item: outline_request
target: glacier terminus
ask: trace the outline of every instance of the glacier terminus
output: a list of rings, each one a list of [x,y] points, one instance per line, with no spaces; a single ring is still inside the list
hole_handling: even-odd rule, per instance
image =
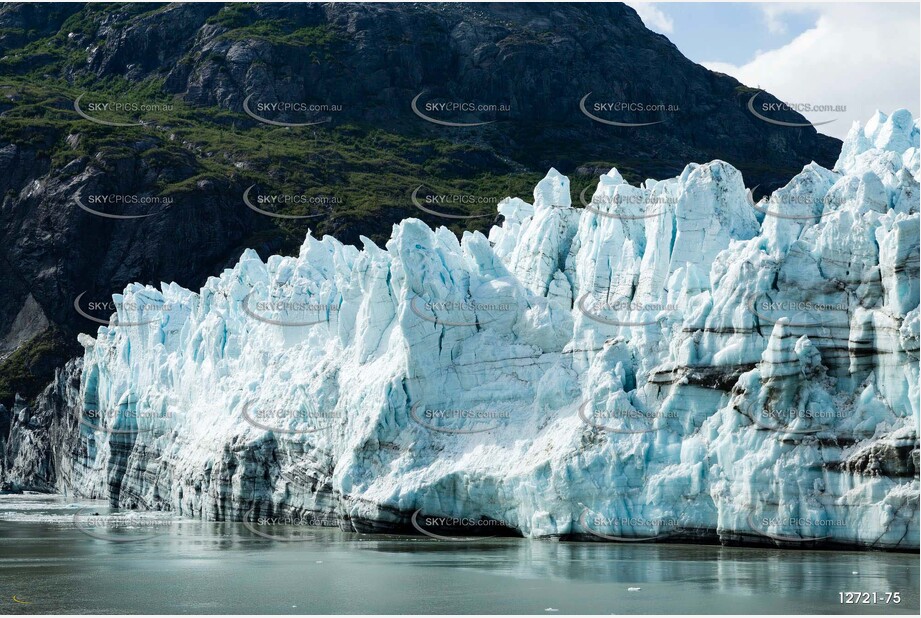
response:
[[[62,370],[35,405],[15,409],[7,480],[19,487],[108,500],[114,505],[213,520],[316,516],[358,532],[412,532],[414,526],[452,539],[479,534],[623,542],[668,541],[917,551],[919,546],[919,124],[903,109],[852,127],[834,170],[808,164],[789,184],[756,202],[738,170],[723,161],[688,165],[679,177],[630,186],[615,169],[601,176],[590,202],[573,205],[569,180],[553,169],[536,185],[531,202],[509,197],[497,206],[503,220],[486,234],[432,229],[416,218],[402,221],[383,248],[365,238],[362,249],[308,234],[297,257],[272,256],[264,263],[252,249],[196,292],[171,284],[130,286],[114,299],[118,310],[94,337],[81,336],[85,354]]]

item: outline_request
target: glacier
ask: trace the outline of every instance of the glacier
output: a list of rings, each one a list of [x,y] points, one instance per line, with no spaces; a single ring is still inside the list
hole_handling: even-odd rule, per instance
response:
[[[94,337],[80,336],[86,354],[62,371],[43,397],[59,428],[53,436],[34,421],[43,411],[19,407],[9,443],[16,452],[6,476],[23,485],[44,474],[49,490],[212,520],[245,520],[255,514],[334,517],[342,529],[365,532],[411,531],[418,514],[479,523],[468,534],[499,530],[524,537],[627,541],[670,541],[915,550],[919,548],[919,122],[901,110],[852,126],[833,171],[812,163],[783,187],[756,203],[738,170],[723,161],[689,165],[679,177],[630,186],[614,168],[603,176],[586,208],[573,207],[568,179],[553,168],[535,188],[532,203],[509,197],[497,205],[504,222],[484,234],[430,228],[415,218],[397,224],[384,248],[363,237],[361,249],[308,234],[297,257],[272,256],[264,263],[252,249],[196,293],[174,284],[130,285],[115,300],[117,313]]]

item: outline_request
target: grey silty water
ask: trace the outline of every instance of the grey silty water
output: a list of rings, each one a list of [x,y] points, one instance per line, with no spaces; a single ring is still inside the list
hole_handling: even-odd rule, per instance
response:
[[[0,613],[407,613],[592,613],[904,613],[917,614],[919,566],[916,555],[873,552],[802,551],[657,544],[574,543],[495,538],[451,543],[423,537],[359,535],[328,528],[266,530],[263,526],[168,519],[111,532],[129,542],[106,540],[103,527],[74,524],[74,513],[103,517],[109,511],[103,503],[73,502],[65,497],[0,495]],[[840,592],[899,592],[900,603],[840,604]]]

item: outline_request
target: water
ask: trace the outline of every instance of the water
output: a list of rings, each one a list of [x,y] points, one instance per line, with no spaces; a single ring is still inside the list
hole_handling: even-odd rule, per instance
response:
[[[919,563],[917,554],[800,551],[655,544],[565,543],[504,538],[457,544],[420,537],[358,535],[334,529],[213,523],[190,520],[175,521],[164,515],[111,514],[102,502],[71,503],[66,497],[32,496],[0,496],[0,613],[519,613],[530,614],[577,613],[919,613]],[[901,604],[840,605],[841,591],[900,592]],[[284,540],[265,539],[252,531]],[[122,541],[103,540],[90,534]]]

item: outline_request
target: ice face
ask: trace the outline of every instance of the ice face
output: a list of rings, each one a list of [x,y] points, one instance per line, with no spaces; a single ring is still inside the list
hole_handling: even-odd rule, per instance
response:
[[[619,540],[717,536],[726,540],[918,548],[919,123],[902,110],[853,127],[834,171],[810,164],[787,185],[755,204],[739,171],[723,161],[688,166],[679,177],[629,186],[615,169],[603,176],[586,208],[573,207],[568,179],[553,169],[534,189],[533,204],[511,197],[498,205],[505,222],[488,233],[453,234],[410,218],[395,226],[385,249],[364,238],[362,250],[308,234],[297,257],[273,256],[265,263],[252,250],[195,294],[174,284],[126,288],[114,324],[84,338],[80,423],[67,456],[75,471],[65,489],[124,502],[126,494],[185,515],[239,519],[252,508],[338,512],[347,526],[405,526],[413,512],[500,521],[527,536],[572,535]]]

